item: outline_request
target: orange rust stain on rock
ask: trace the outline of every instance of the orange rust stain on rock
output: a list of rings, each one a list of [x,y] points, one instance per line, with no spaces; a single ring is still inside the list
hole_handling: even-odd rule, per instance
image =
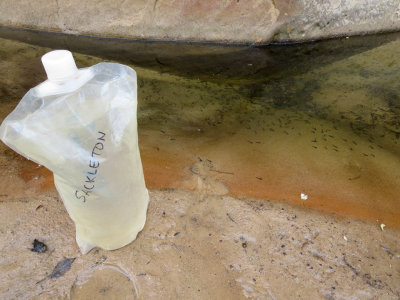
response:
[[[51,189],[55,188],[54,184],[53,173],[45,167],[37,165],[37,164],[31,161],[26,160],[20,168],[18,173],[19,177],[23,179],[27,183],[32,184],[38,188],[38,191],[42,192]]]
[[[185,165],[189,162],[186,162],[170,155],[161,155],[158,153],[143,153],[142,151],[141,157],[143,166],[146,185],[149,188],[161,189],[164,188],[182,188],[182,184],[185,178]]]
[[[256,170],[258,166],[252,165],[236,169],[240,172],[235,172],[235,176],[225,176],[220,179],[226,186],[229,190],[229,195],[236,197],[251,197],[286,202],[293,205],[309,208],[328,213],[335,213],[339,215],[353,217],[379,224],[384,223],[390,227],[400,229],[400,204],[389,191],[383,193],[379,187],[373,186],[369,186],[366,190],[360,191],[356,189],[352,190],[337,190],[332,182],[334,178],[330,181],[321,181],[317,174],[309,175],[303,190],[299,189],[299,185],[296,178],[291,177],[278,171],[269,170],[267,173],[255,176],[251,170]],[[388,206],[382,204],[373,197],[380,194],[385,195],[384,199],[388,201],[392,200]],[[300,195],[304,191],[308,196],[308,200],[301,200]],[[343,183],[337,178],[337,186]],[[291,171],[296,174],[296,169]]]
[[[353,217],[379,224],[383,223],[392,228],[400,229],[399,204],[393,200],[387,208],[378,201],[374,201],[374,196],[383,192],[378,187],[370,186],[364,191],[344,187],[342,190],[336,189],[336,185],[344,185],[346,181],[338,179],[334,184],[330,181],[321,179],[317,173],[309,175],[303,191],[299,186],[299,179],[295,176],[290,177],[281,170],[276,170],[272,168],[263,174],[255,174],[254,170],[260,169],[255,164],[249,164],[245,166],[237,165],[229,168],[234,174],[227,174],[212,172],[207,174],[225,185],[228,190],[228,195],[235,197],[251,197],[286,202],[293,205],[309,208],[328,213],[335,213],[339,215]],[[164,156],[159,153],[148,153],[142,156],[146,183],[149,188],[169,188],[188,189],[187,183],[189,178],[194,175],[189,171],[191,164],[190,160],[185,160],[170,156]],[[300,200],[300,192],[306,192],[309,196],[309,200]],[[386,200],[391,198],[391,194],[386,192]],[[291,170],[295,175],[297,170]]]
[[[259,174],[254,174],[253,170],[257,170],[257,165],[248,164],[246,167],[237,165],[232,168],[233,174],[211,173],[207,176],[217,176],[217,180],[223,183],[228,189],[228,195],[236,197],[253,197],[286,202],[298,206],[315,209],[324,212],[353,217],[377,223],[383,223],[392,228],[400,229],[399,205],[394,202],[390,209],[381,206],[378,202],[374,203],[373,196],[368,199],[362,198],[369,194],[374,195],[382,192],[378,187],[368,186],[368,193],[355,191],[351,197],[351,202],[344,192],[333,188],[331,182],[321,182],[317,175],[307,177],[308,184],[305,188],[305,192],[312,190],[309,194],[309,200],[300,200],[300,191],[295,177],[291,178],[281,172],[272,168],[267,173]],[[171,188],[178,189],[188,189],[187,182],[193,174],[189,171],[192,163],[189,159],[176,153],[173,155],[156,151],[142,151],[142,160],[145,178],[147,187],[153,189]],[[39,193],[54,188],[53,175],[51,171],[30,161],[22,161],[18,174],[28,185],[37,186]]]
[[[326,191],[330,189],[329,185],[319,187],[313,191],[312,195],[308,195],[308,200],[300,200],[300,193],[291,191],[287,186],[281,185],[272,185],[264,184],[263,186],[251,182],[245,178],[240,176],[234,180],[227,179],[224,183],[229,188],[229,195],[236,197],[244,196],[248,197],[261,198],[277,201],[285,202],[296,206],[300,206],[305,208],[309,208],[328,213],[335,213],[339,215],[354,217],[362,220],[366,220],[375,223],[384,223],[393,228],[400,229],[400,219],[398,210],[390,211],[380,208],[364,206],[362,197],[354,197],[351,202],[345,200],[339,193],[327,195]]]

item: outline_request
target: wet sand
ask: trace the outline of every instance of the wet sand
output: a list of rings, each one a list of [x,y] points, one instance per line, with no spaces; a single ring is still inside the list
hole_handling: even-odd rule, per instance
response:
[[[274,84],[254,81],[243,84],[243,79],[229,78],[227,85],[138,68],[139,84],[139,135],[144,170],[151,198],[146,226],[135,242],[117,251],[92,250],[87,256],[80,255],[74,239],[74,226],[53,186],[51,173],[43,167],[22,158],[0,143],[0,158],[1,262],[0,298],[82,299],[161,298],[234,298],[279,299],[297,296],[303,299],[319,298],[396,299],[400,296],[400,271],[399,218],[400,167],[397,131],[398,108],[384,98],[394,83],[393,74],[397,74],[400,65],[393,61],[393,49],[399,45],[397,41],[311,71],[281,84],[287,88],[282,90]],[[44,79],[39,58],[48,49],[1,39],[0,48],[1,61],[0,120],[7,115],[26,91]],[[58,278],[49,278],[56,266],[64,257],[75,258],[70,269]],[[49,250],[42,254],[29,251],[35,238],[47,244]],[[95,64],[100,58],[77,55],[78,66]],[[295,105],[288,100],[288,94],[297,89],[304,91],[299,102]],[[346,85],[350,79],[359,83],[342,91],[336,85]],[[383,65],[386,70],[380,80],[370,74],[379,73]],[[352,102],[337,100],[350,92]],[[306,201],[300,200],[300,192],[310,196]],[[361,64],[365,67],[357,71],[358,81],[353,70]],[[375,94],[364,91],[372,86],[376,89]],[[306,77],[321,78],[320,83]],[[387,224],[385,230],[381,230],[380,223]]]

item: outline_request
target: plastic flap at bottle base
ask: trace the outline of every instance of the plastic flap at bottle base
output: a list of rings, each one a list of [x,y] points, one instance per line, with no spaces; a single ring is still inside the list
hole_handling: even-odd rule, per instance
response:
[[[0,137],[3,142],[18,153],[46,167],[53,172],[55,185],[69,214],[76,226],[76,239],[81,252],[85,254],[95,247],[111,250],[122,247],[132,242],[144,227],[149,198],[145,183],[138,144],[137,125],[137,83],[136,72],[130,67],[114,63],[100,63],[88,68],[78,69],[70,51],[56,50],[43,55],[42,61],[47,74],[48,80],[29,90],[14,110],[3,122],[0,128]]]

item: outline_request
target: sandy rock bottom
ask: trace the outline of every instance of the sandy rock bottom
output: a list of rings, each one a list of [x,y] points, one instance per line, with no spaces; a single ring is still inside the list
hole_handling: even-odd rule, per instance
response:
[[[113,251],[93,250],[88,255],[81,255],[74,239],[74,226],[56,192],[51,190],[31,197],[1,202],[0,241],[0,298],[7,299],[147,299],[151,298],[212,299],[240,299],[244,298],[263,299],[287,299],[291,298],[312,299],[399,299],[400,259],[399,232],[389,229],[383,231],[376,225],[346,218],[322,214],[286,204],[269,201],[197,194],[174,190],[152,190],[146,226],[133,243],[121,249]],[[30,250],[35,239],[47,244],[47,252],[39,253]]]

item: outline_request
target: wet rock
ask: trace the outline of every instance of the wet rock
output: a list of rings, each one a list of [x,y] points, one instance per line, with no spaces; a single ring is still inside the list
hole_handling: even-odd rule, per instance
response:
[[[374,0],[364,1],[350,0],[346,1],[326,0],[285,0],[263,1],[254,0],[240,1],[214,1],[210,0],[196,1],[167,1],[155,0],[153,5],[146,1],[134,0],[119,3],[108,0],[98,2],[95,7],[77,0],[69,1],[56,1],[49,5],[45,1],[34,4],[27,0],[20,1],[18,7],[13,0],[3,0],[0,12],[0,24],[60,31],[78,34],[88,34],[102,36],[114,36],[144,39],[199,41],[263,43],[273,41],[296,41],[311,40],[335,36],[394,30],[398,30],[400,26],[398,1],[388,0]],[[164,61],[157,59],[158,65],[165,65]]]
[[[80,283],[80,278],[74,283],[70,291],[70,295],[71,299],[133,299],[137,299],[137,293],[135,289],[136,284],[134,280],[130,278],[121,270],[115,266],[111,267],[110,266],[103,269],[97,270],[89,277],[84,279],[84,284]],[[141,278],[146,277],[146,273],[138,273],[136,278]],[[147,295],[142,295],[146,298]]]

